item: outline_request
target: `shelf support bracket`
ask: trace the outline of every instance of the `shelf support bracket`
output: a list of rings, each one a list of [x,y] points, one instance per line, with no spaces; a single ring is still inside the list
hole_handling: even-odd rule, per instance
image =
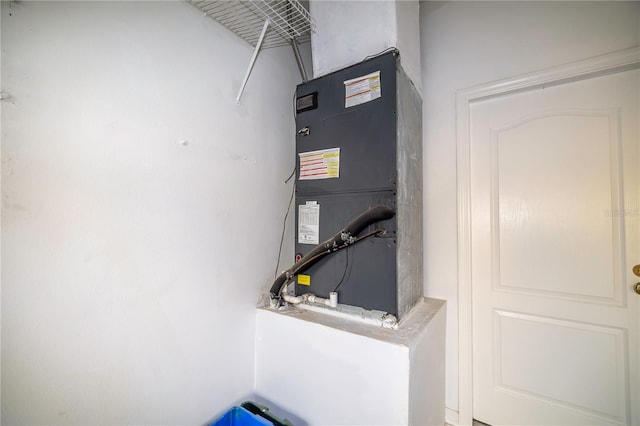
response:
[[[264,24],[262,31],[256,45],[251,59],[243,81],[236,99],[236,103],[239,104],[242,95],[250,75],[262,45],[265,35],[270,23],[271,22],[267,19]]]
[[[303,82],[307,82],[308,81],[308,77],[302,60],[297,42],[295,38],[292,38],[291,43],[295,59],[299,69],[301,77]]]

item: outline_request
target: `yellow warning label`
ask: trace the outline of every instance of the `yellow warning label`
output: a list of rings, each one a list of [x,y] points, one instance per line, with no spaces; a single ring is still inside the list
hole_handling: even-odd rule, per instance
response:
[[[298,284],[309,286],[310,286],[310,278],[312,278],[308,275],[298,274],[297,279]]]

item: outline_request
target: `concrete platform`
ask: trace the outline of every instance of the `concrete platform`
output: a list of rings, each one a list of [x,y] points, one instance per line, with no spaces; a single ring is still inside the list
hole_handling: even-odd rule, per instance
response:
[[[264,308],[257,311],[256,338],[256,394],[271,401],[310,425],[443,425],[445,406],[445,302],[437,299],[423,298],[400,322],[398,330],[385,329],[291,307],[277,311]]]

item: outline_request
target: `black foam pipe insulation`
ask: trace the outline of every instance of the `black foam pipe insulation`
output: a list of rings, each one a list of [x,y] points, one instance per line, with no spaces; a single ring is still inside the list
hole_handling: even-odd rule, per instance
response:
[[[278,299],[283,287],[290,283],[296,275],[303,272],[318,261],[327,255],[333,253],[358,241],[358,234],[371,225],[380,221],[391,219],[395,214],[394,210],[387,206],[379,205],[362,213],[354,219],[340,231],[324,242],[319,244],[315,247],[290,268],[280,274],[275,280],[270,290],[271,298]],[[373,233],[368,236],[377,234]]]

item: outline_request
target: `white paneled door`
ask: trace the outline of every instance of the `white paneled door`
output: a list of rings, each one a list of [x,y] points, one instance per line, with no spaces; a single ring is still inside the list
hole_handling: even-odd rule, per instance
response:
[[[631,270],[640,263],[639,148],[639,70],[630,70],[476,102],[471,105],[471,208],[473,323],[473,414],[476,419],[492,425],[640,425],[639,296],[632,287],[640,280]]]

